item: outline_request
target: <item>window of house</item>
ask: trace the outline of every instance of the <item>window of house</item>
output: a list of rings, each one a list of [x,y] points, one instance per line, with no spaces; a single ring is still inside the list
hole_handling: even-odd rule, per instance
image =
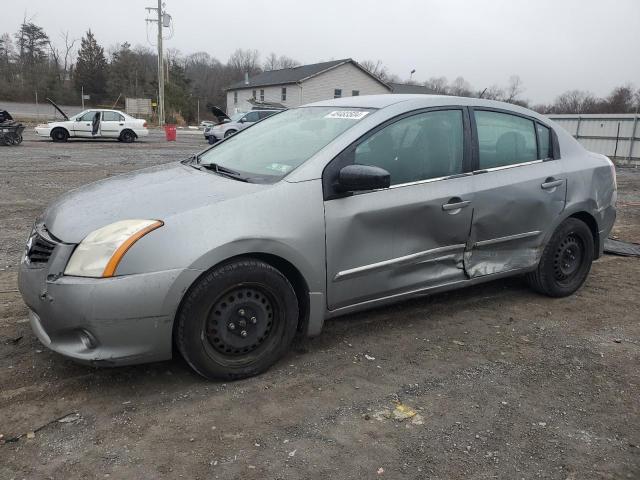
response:
[[[485,169],[518,164],[532,161],[537,159],[537,150],[536,137],[533,121],[519,116],[491,111],[474,111],[477,129],[479,146],[479,169]]]
[[[381,167],[391,174],[391,185],[394,185],[463,173],[463,147],[464,143],[462,110],[445,110],[423,113],[403,118],[373,134],[356,147],[354,163]]]
[[[359,96],[359,90],[352,90],[352,96]]]
[[[550,129],[540,124],[536,124],[538,137],[538,159],[544,159],[551,158],[552,156],[551,142]]]
[[[260,101],[264,101],[265,97],[264,93],[264,89],[261,89],[260,92]]]
[[[340,89],[335,89],[334,92],[334,98],[341,98],[342,94],[342,90]]]
[[[234,93],[234,104],[237,104],[238,102],[238,93],[236,90]]]
[[[252,92],[252,98],[255,100],[257,98],[256,94],[256,90],[254,89]]]
[[[282,101],[286,101],[287,97],[287,91],[286,87],[282,87],[281,92],[281,99]]]

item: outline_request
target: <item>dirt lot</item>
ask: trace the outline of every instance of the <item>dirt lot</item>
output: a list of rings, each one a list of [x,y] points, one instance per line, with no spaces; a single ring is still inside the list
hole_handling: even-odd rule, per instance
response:
[[[571,298],[552,300],[531,292],[521,279],[512,279],[329,321],[321,337],[299,342],[293,351],[273,369],[257,378],[226,384],[208,382],[193,374],[181,359],[163,363],[115,369],[93,369],[75,364],[43,348],[28,328],[27,311],[16,289],[17,266],[32,220],[51,200],[73,187],[123,172],[182,158],[205,145],[200,135],[180,135],[176,144],[166,144],[158,134],[131,146],[113,142],[74,142],[56,145],[29,135],[21,147],[0,147],[0,432],[6,440],[21,434],[19,441],[0,444],[0,479],[59,479],[94,478],[141,479],[174,478],[207,479],[391,478],[396,479],[599,479],[640,478],[640,260],[606,256],[596,262],[585,286]],[[614,233],[623,239],[640,242],[640,172],[622,169],[619,173],[619,219]],[[387,418],[399,401],[419,414],[404,421]],[[77,412],[63,423],[55,420]]]

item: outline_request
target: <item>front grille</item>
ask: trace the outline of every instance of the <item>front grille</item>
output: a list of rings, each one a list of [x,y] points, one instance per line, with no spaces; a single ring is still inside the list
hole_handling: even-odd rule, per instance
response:
[[[26,257],[30,263],[47,263],[56,245],[56,243],[50,239],[45,238],[36,228],[31,236],[27,245]]]

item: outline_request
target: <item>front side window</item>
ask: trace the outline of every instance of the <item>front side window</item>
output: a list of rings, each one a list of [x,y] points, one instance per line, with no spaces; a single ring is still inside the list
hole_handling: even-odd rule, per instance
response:
[[[287,91],[286,87],[282,87],[281,92],[281,99],[282,101],[286,101],[287,97]]]
[[[92,111],[89,111],[81,116],[78,120],[79,121],[83,121],[88,122],[93,121],[94,117],[96,112]]]
[[[260,101],[264,101],[265,98],[264,89],[261,89],[260,92]]]
[[[342,94],[342,90],[340,89],[335,89],[334,92],[334,98],[341,98]]]
[[[474,111],[479,145],[479,169],[485,169],[513,165],[532,161],[538,159],[536,137],[534,121],[514,115],[490,111]]]
[[[258,112],[249,112],[244,118],[246,123],[247,122],[256,122],[259,120],[259,116]]]
[[[388,171],[391,176],[391,185],[395,185],[463,173],[463,147],[464,143],[462,110],[444,110],[423,113],[404,118],[378,131],[357,146],[354,160],[355,164],[378,166]]]
[[[253,181],[265,183],[275,182],[299,166],[328,144],[368,115],[372,111],[368,109],[347,109],[332,107],[304,107],[288,110],[275,114],[227,139],[201,155],[201,164],[215,164],[241,172]]]

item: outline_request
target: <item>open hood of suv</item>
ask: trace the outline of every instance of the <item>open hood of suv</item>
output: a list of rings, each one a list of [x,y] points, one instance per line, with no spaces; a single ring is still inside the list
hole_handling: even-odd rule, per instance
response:
[[[212,105],[208,105],[213,115],[218,119],[219,123],[223,123],[226,120],[230,120],[230,118],[223,110],[216,106]]]
[[[64,118],[64,119],[68,121],[69,119],[69,118],[64,111],[62,111],[58,105],[50,99],[46,97],[46,101],[50,103]]]

